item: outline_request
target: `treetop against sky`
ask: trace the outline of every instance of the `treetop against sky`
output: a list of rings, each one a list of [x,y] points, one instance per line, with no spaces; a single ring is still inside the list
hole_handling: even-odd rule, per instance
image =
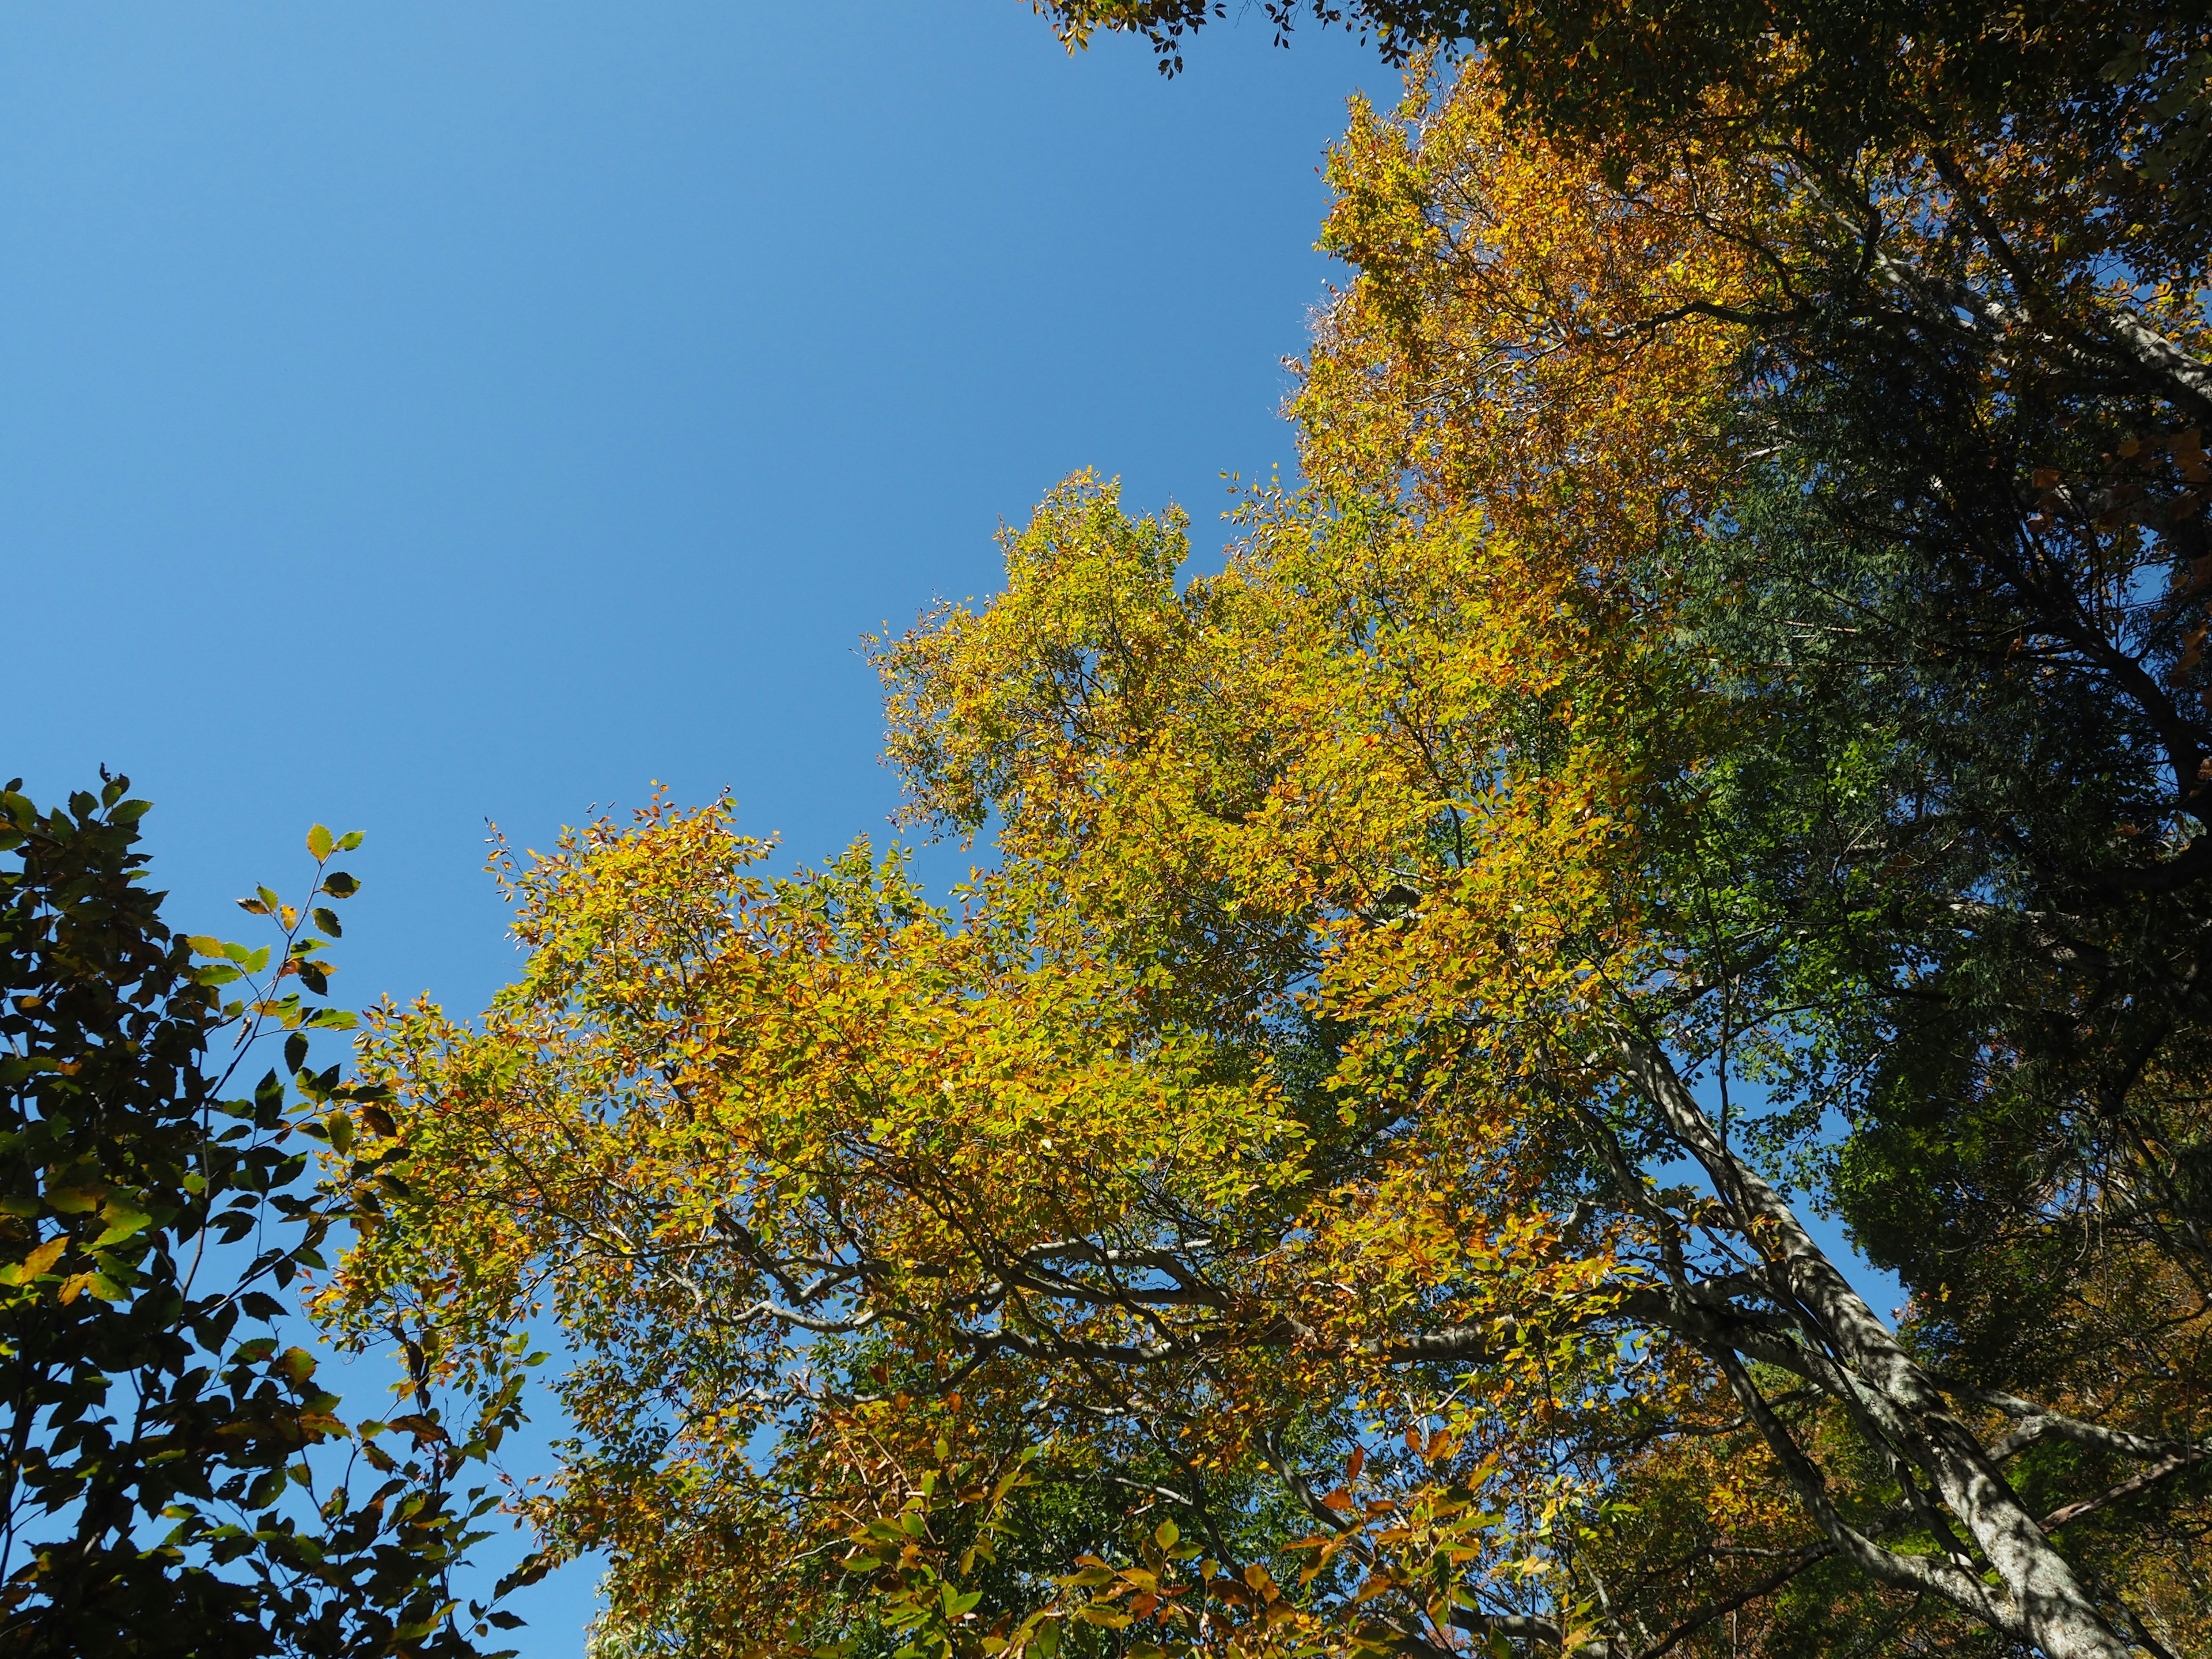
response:
[[[2186,7],[2027,17],[1990,8],[1399,7],[1268,9],[1299,46],[1342,21],[1407,65],[1402,92],[1355,99],[1323,165],[1319,244],[1344,270],[1288,375],[1295,470],[1239,485],[1219,559],[1104,472],[1079,467],[1001,530],[996,588],[870,635],[904,831],[983,866],[951,890],[871,839],[795,868],[721,796],[661,794],[493,860],[521,962],[489,1000],[389,1001],[368,1013],[343,1095],[301,1070],[349,1245],[313,1304],[335,1341],[408,1353],[415,1386],[494,1418],[518,1398],[532,1332],[558,1327],[553,1386],[574,1432],[521,1509],[551,1555],[605,1563],[600,1655],[1150,1655],[2183,1654],[2204,1645],[2212,1146],[2203,1071],[2212,743],[2207,696],[2206,220],[2197,182],[2212,23]],[[1143,36],[1191,98],[1219,14],[1200,5],[1042,7],[1069,44]],[[1822,1217],[1905,1287],[1903,1310],[1869,1307]]]

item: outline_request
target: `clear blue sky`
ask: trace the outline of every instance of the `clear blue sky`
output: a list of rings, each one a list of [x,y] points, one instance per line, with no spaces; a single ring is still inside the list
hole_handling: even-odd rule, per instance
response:
[[[1292,458],[1277,408],[1329,268],[1310,248],[1324,198],[1316,168],[1356,83],[1392,94],[1395,79],[1348,37],[1309,33],[1277,52],[1259,18],[1211,31],[1173,83],[1126,40],[1070,60],[1020,0],[692,4],[14,7],[0,15],[0,617],[8,653],[0,780],[21,772],[36,798],[81,786],[104,761],[158,804],[147,828],[181,926],[234,933],[246,925],[227,901],[259,881],[295,885],[310,821],[367,831],[338,985],[360,1004],[388,991],[477,1007],[514,963],[481,862],[488,817],[527,844],[659,779],[691,801],[732,787],[746,823],[810,860],[884,824],[894,799],[861,634],[998,583],[992,531],[1079,465],[1120,474],[1135,506],[1182,501],[1213,546],[1224,470],[1257,475]],[[572,1659],[592,1601],[586,1571],[526,1596],[526,1654]]]

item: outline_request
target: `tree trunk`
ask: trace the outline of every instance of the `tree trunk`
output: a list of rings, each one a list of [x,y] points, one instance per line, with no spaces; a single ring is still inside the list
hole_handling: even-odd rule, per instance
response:
[[[1705,1170],[1718,1194],[1776,1272],[1772,1293],[1867,1396],[1855,1402],[1880,1419],[1893,1448],[1922,1470],[2002,1581],[2010,1609],[1977,1606],[1966,1584],[1946,1585],[1923,1558],[1899,1557],[1853,1532],[1845,1552],[1872,1567],[1869,1549],[1899,1564],[1900,1577],[1944,1596],[1966,1611],[2025,1635],[2052,1659],[2129,1659],[2133,1649],[2114,1631],[2075,1572],[2019,1500],[1989,1452],[1802,1226],[1778,1192],[1729,1152],[1661,1048],[1625,1033],[1617,1044],[1632,1078]],[[1814,1501],[1825,1528],[1851,1532],[1822,1501]],[[1817,1481],[1819,1474],[1793,1445],[1794,1459]],[[1771,1437],[1788,1431],[1767,1415]]]

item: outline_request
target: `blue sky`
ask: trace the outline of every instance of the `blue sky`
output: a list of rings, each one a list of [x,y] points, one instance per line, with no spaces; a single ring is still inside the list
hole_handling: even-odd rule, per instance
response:
[[[527,846],[659,779],[688,801],[732,788],[745,823],[810,861],[884,823],[895,799],[862,634],[998,583],[992,531],[1079,465],[1121,475],[1133,505],[1189,507],[1202,547],[1218,544],[1224,471],[1256,476],[1292,458],[1277,408],[1330,269],[1310,248],[1325,197],[1316,170],[1355,84],[1392,94],[1395,78],[1347,37],[1307,34],[1285,53],[1257,18],[1211,31],[1173,83],[1126,40],[1070,59],[1019,0],[703,4],[15,7],[0,15],[0,586],[9,659],[1,772],[52,798],[112,766],[158,804],[147,828],[180,927],[235,933],[247,925],[228,902],[258,882],[296,886],[310,822],[367,831],[337,986],[356,1003],[427,990],[459,1008],[480,1006],[514,961],[482,863],[487,817]],[[571,1659],[592,1601],[587,1569],[526,1595],[526,1653]]]
[[[732,787],[747,820],[809,859],[883,824],[892,798],[861,634],[996,584],[992,531],[1077,465],[1121,474],[1138,506],[1182,500],[1209,531],[1227,469],[1253,474],[1291,458],[1277,407],[1328,266],[1310,247],[1323,197],[1315,169],[1354,81],[1391,82],[1350,40],[1310,36],[1281,53],[1258,24],[1217,30],[1175,83],[1127,41],[1071,60],[1018,0],[923,5],[15,9],[0,29],[0,539],[13,615],[9,766],[53,793],[108,762],[160,804],[151,829],[187,908],[285,876],[308,820],[366,830],[365,893],[344,960],[354,986],[479,1000],[508,964],[480,859],[487,816],[526,841],[659,778],[688,799]]]

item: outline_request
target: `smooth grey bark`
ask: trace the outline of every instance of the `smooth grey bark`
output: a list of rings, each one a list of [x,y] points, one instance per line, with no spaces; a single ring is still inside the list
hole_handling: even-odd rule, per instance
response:
[[[1625,1030],[1616,1034],[1620,1057],[1638,1091],[1705,1170],[1743,1232],[1766,1258],[1771,1298],[1791,1312],[1815,1346],[1793,1368],[1820,1384],[1931,1483],[1952,1517],[1963,1526],[2003,1587],[2002,1597],[1991,1595],[1965,1561],[1900,1555],[1848,1527],[1826,1500],[1822,1476],[1760,1398],[1739,1354],[1765,1345],[1733,1343],[1711,1325],[1698,1339],[1717,1359],[1822,1528],[1844,1554],[1884,1582],[1936,1593],[1974,1617],[2033,1642],[2054,1659],[2128,1659],[2133,1650],[2105,1619],[2094,1597],[2013,1491],[1988,1449],[1955,1413],[1938,1387],[1850,1285],[1771,1186],[1731,1152],[1658,1044]]]

